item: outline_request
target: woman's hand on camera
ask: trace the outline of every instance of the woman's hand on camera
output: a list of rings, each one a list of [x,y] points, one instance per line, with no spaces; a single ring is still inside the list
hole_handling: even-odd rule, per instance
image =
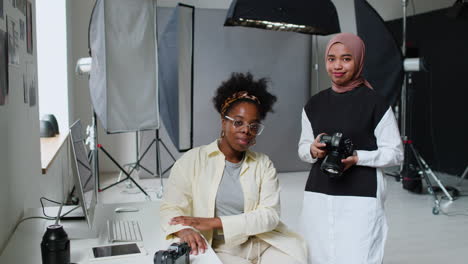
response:
[[[344,164],[345,168],[344,166],[344,171],[345,171],[351,167],[352,166],[356,164],[357,164],[357,163],[359,159],[357,155],[352,155],[354,156],[350,156],[345,159],[343,159],[340,161]]]
[[[317,158],[324,158],[327,154],[327,153],[323,148],[327,145],[324,143],[320,143],[320,139],[322,135],[327,134],[325,133],[320,133],[315,139],[310,148],[310,152],[312,156],[312,158],[316,159]]]
[[[176,236],[180,238],[180,242],[187,242],[190,247],[191,247],[191,252],[189,253],[197,256],[199,252],[203,254],[207,248],[207,245],[205,240],[199,233],[192,229],[183,229],[175,233]]]

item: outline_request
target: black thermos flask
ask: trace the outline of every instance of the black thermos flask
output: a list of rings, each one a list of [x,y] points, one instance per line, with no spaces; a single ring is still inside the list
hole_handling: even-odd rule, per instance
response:
[[[67,234],[61,225],[49,225],[44,235],[41,244],[42,264],[70,264],[70,241]]]

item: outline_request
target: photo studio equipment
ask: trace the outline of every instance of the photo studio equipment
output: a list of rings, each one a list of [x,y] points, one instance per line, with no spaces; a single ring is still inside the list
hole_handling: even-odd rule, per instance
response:
[[[95,185],[96,182],[93,176],[91,166],[88,159],[88,154],[84,144],[84,137],[82,134],[82,127],[79,120],[70,126],[69,139],[71,147],[72,159],[72,166],[74,185],[83,213],[87,221],[88,227],[91,227],[94,214],[94,209],[97,202],[97,189]],[[55,264],[70,263],[70,241],[69,236],[62,226],[58,223],[63,218],[74,209],[64,214],[61,213],[68,198],[60,204],[58,212],[55,218],[55,223],[47,227],[40,244],[41,248],[42,264]]]
[[[258,0],[254,1],[248,0],[233,0],[228,11],[224,26],[237,26],[252,27],[271,30],[284,31],[289,31],[314,35],[327,35],[341,32],[336,9],[333,3],[329,0]]]
[[[461,174],[459,182],[458,181],[457,186],[461,186],[461,185],[467,176],[468,174],[468,165],[467,165],[463,173]]]
[[[191,249],[187,242],[181,243],[172,243],[167,250],[160,250],[155,253],[153,260],[153,264],[190,264],[190,253]]]
[[[161,119],[171,139],[178,150],[183,151],[191,149],[193,145],[192,135],[193,85],[193,47],[194,7],[179,4],[175,10],[171,21],[165,29],[161,37],[161,47],[158,43],[157,16],[157,1],[138,0],[138,3],[122,0],[117,1],[98,0],[93,10],[89,28],[89,42],[91,59],[86,58],[77,65],[77,72],[89,70],[90,95],[94,110],[93,123],[89,131],[93,162],[97,171],[97,146],[115,164],[126,177],[109,186],[99,189],[102,191],[130,179],[148,197],[147,193],[130,177],[132,173],[141,168],[150,174],[161,179],[161,187],[156,197],[161,198],[163,193],[163,176],[172,166],[162,172],[161,159],[161,145],[175,162],[175,158],[160,137]],[[109,134],[131,132],[136,132],[137,155],[136,162],[122,166],[118,163],[102,145],[97,143],[97,118],[99,118],[104,129]],[[154,143],[156,151],[156,169],[154,174],[142,165],[141,161]],[[140,145],[139,132],[155,130],[155,137],[140,156],[139,149]],[[127,173],[124,166],[131,168]]]
[[[89,163],[87,149],[86,151],[82,127],[78,119],[70,128],[69,138],[71,147],[72,159],[72,165],[73,177],[80,204],[87,222],[87,228],[91,229],[93,224],[94,212],[97,202],[97,189],[95,185],[95,180],[92,171],[91,164]],[[47,227],[40,244],[41,252],[42,264],[70,264],[71,259],[70,248],[70,240],[69,236],[60,222],[70,211],[64,214],[62,212],[67,199],[60,204],[60,206],[55,218],[55,223]],[[80,236],[86,233],[85,230],[78,235]],[[96,238],[94,233],[91,238]]]
[[[67,234],[64,229],[62,225],[59,224],[60,217],[64,202],[62,202],[59,208],[58,213],[55,219],[55,223],[47,227],[42,239],[40,246],[41,252],[42,264],[66,264],[71,263],[70,261],[71,257],[70,252],[70,241]]]
[[[405,78],[402,87],[400,103],[401,104],[400,125],[401,134],[404,145],[404,160],[400,172],[401,177],[403,181],[403,188],[417,192],[421,192],[420,187],[412,185],[410,181],[419,180],[424,180],[427,186],[428,192],[434,196],[434,204],[432,212],[436,216],[440,211],[440,202],[434,187],[431,182],[429,176],[431,176],[438,186],[443,192],[450,202],[455,200],[440,180],[434,173],[426,162],[414,146],[411,137],[411,126],[413,122],[413,111],[408,111],[407,107],[413,105],[414,101],[413,80],[413,74],[416,72],[427,71],[423,58],[418,57],[414,58],[409,58],[407,52],[406,36],[407,24],[407,10],[408,0],[402,0],[403,13],[402,24],[402,52],[404,57],[403,66],[405,73]],[[409,176],[413,170],[420,177],[414,178]]]
[[[101,150],[118,168],[125,175],[124,179],[119,178],[117,182],[98,190],[103,191],[116,185],[129,180],[148,198],[150,197],[143,188],[134,181],[130,174],[136,169],[141,169],[138,156],[135,164],[125,166],[133,168],[129,171],[124,169],[97,140],[97,117],[107,134],[135,132],[138,145],[138,131],[159,129],[159,117],[157,101],[157,56],[156,52],[155,7],[152,1],[139,0],[135,2],[98,0],[95,4],[91,17],[89,28],[89,49],[91,57],[91,63],[89,81],[90,92],[94,115],[92,125],[88,130],[93,161],[96,172],[98,171],[97,148]]]
[[[396,104],[399,102],[400,94],[404,77],[404,72],[402,63],[403,59],[403,55],[398,43],[380,15],[366,0],[354,0],[357,35],[363,40],[366,45],[364,67],[362,75],[372,84],[374,90],[383,97],[388,105],[392,106],[397,118],[399,115],[399,108]]]
[[[320,169],[332,179],[340,179],[343,173],[345,167],[341,160],[353,155],[354,151],[354,146],[352,142],[349,138],[344,137],[342,133],[338,132],[329,135],[321,135],[319,142],[327,145],[323,149],[327,151],[327,155],[322,162]]]
[[[179,3],[173,11],[167,24],[158,37],[158,76],[159,98],[159,106],[160,116],[169,137],[176,149],[180,152],[184,152],[193,148],[193,114],[194,78],[194,31],[195,7]],[[161,139],[157,130],[157,137],[150,144],[156,143],[156,150],[158,162],[156,164],[156,168],[161,177],[172,168],[173,163],[162,172],[161,151],[161,145],[169,155],[174,163],[176,160],[166,145]]]

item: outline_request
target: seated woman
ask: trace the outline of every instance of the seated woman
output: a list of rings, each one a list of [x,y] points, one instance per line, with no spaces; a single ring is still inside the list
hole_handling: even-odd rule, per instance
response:
[[[249,151],[249,147],[255,145],[255,138],[262,133],[264,126],[261,122],[272,107],[277,98],[267,91],[267,83],[265,79],[254,80],[251,74],[234,73],[229,80],[225,81],[217,90],[213,100],[215,107],[221,116],[221,137],[208,145],[195,148],[184,154],[174,165],[167,183],[164,198],[160,208],[161,224],[167,239],[178,237],[183,242],[187,242],[192,249],[191,254],[203,253],[207,247],[205,240],[210,244],[223,263],[243,264],[260,263],[306,263],[306,247],[302,239],[296,234],[288,230],[280,220],[280,203],[279,186],[276,171],[270,159],[265,154]]]

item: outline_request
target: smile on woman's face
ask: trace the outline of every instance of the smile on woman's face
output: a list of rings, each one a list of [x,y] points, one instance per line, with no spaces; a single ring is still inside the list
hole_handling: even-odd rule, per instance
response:
[[[342,43],[336,43],[331,46],[327,55],[327,59],[326,66],[327,72],[331,79],[334,84],[341,85],[345,85],[352,80],[356,72],[356,63],[354,58],[352,55],[350,50],[345,47]]]

